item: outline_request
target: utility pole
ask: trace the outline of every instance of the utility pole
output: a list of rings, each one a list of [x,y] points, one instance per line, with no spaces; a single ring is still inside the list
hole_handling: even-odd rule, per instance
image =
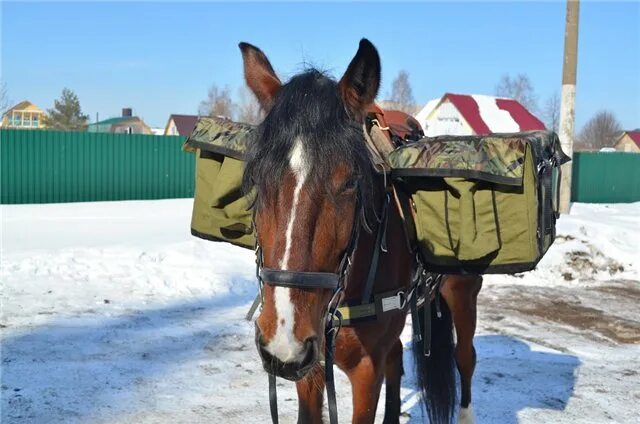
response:
[[[559,127],[559,136],[562,148],[565,153],[573,158],[574,123],[575,119],[575,105],[577,62],[578,26],[579,14],[579,0],[567,0],[566,25],[565,31],[561,105]],[[560,192],[560,200],[559,211],[565,214],[569,213],[571,200],[572,170],[572,161],[562,165],[561,171]]]

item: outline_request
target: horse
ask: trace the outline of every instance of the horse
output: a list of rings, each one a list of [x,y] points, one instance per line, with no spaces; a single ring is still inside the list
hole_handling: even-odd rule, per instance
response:
[[[377,50],[369,40],[363,38],[356,53],[339,82],[317,69],[309,68],[282,84],[267,57],[259,48],[247,43],[240,43],[246,82],[265,114],[248,149],[243,179],[246,192],[251,193],[259,266],[272,271],[261,273],[262,307],[255,323],[256,345],[266,373],[295,381],[298,397],[298,423],[321,423],[325,382],[322,359],[333,369],[321,352],[327,341],[323,325],[338,303],[359,302],[364,291],[373,256],[377,256],[377,266],[373,271],[375,293],[409,291],[416,266],[416,254],[407,243],[400,211],[389,202],[385,184],[386,178],[375,171],[364,143],[362,124],[378,93],[381,77],[381,64]],[[424,355],[423,339],[415,336],[413,341],[417,378],[430,422],[450,423],[457,414],[459,422],[474,422],[471,407],[471,381],[475,363],[473,340],[476,318],[476,299],[481,286],[480,277],[448,276],[439,287],[443,303],[437,316],[434,308],[431,319],[431,355]],[[335,339],[335,364],[347,375],[352,387],[353,423],[373,423],[382,385],[386,384],[384,423],[398,423],[401,411],[401,378],[403,374],[403,346],[400,339],[407,315],[406,304],[369,321],[342,327]],[[457,392],[455,370],[456,363],[461,379],[460,412],[456,414]],[[332,289],[330,276],[339,276],[343,291]],[[454,346],[452,321],[455,325],[458,342]]]

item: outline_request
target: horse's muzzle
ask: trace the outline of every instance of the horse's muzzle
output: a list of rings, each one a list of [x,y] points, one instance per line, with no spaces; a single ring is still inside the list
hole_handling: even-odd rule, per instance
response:
[[[305,377],[312,368],[317,364],[319,357],[319,350],[317,337],[311,337],[306,339],[303,345],[304,355],[301,361],[284,362],[269,353],[266,349],[259,330],[256,325],[256,344],[258,351],[263,363],[263,367],[267,373],[292,381],[297,381]]]

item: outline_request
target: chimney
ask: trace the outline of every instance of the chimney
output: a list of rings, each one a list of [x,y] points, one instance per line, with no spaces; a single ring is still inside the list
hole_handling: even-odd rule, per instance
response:
[[[122,117],[132,117],[132,108],[122,108]]]

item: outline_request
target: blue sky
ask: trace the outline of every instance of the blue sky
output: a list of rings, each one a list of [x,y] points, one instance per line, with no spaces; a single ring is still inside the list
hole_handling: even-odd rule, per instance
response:
[[[247,40],[265,50],[277,72],[285,79],[309,63],[340,77],[356,50],[359,38],[367,37],[377,46],[382,59],[383,83],[379,99],[389,94],[391,82],[401,68],[409,72],[416,101],[423,103],[446,92],[492,94],[501,75],[526,73],[532,80],[541,103],[561,87],[565,2],[553,2],[441,3],[223,3],[115,2],[31,3],[2,1],[1,76],[13,101],[29,99],[43,108],[50,108],[64,86],[73,89],[79,96],[84,111],[94,120],[97,111],[102,119],[120,114],[121,107],[130,106],[152,126],[163,127],[170,113],[195,113],[210,84],[228,85],[235,95],[243,84],[241,58],[236,43]],[[640,2],[581,2],[576,122],[579,129],[597,110],[611,109],[626,128],[640,127]]]

